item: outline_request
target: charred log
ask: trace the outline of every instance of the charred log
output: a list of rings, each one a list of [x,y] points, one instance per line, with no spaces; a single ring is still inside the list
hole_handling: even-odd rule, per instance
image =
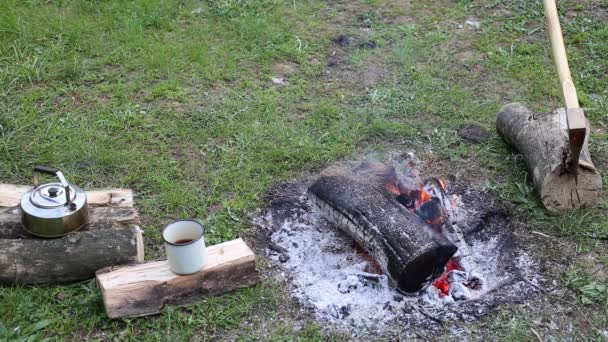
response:
[[[367,182],[348,172],[334,171],[324,173],[309,189],[309,194],[329,220],[354,239],[370,253],[396,285],[398,289],[404,292],[414,292],[419,290],[433,277],[442,273],[447,262],[457,252],[457,247],[443,235],[437,232],[414,213],[408,210],[391,195],[379,188],[375,182]]]

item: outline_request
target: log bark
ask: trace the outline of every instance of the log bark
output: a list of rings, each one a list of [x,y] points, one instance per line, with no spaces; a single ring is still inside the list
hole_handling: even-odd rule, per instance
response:
[[[355,175],[345,170],[340,171],[334,169],[324,171],[321,176],[309,189],[310,195],[327,219],[355,240],[372,255],[400,291],[407,292],[419,291],[433,277],[443,272],[446,263],[458,249],[443,235],[435,231],[419,217],[398,203],[393,196],[381,190],[376,181],[388,175],[384,172],[376,173],[371,182],[363,180],[361,175]]]
[[[137,210],[133,208],[132,191],[125,189],[111,189],[87,192],[87,197],[90,201],[89,215],[90,223],[78,231],[60,238],[46,239],[33,236],[24,231],[21,225],[21,213],[19,207],[0,208],[0,283],[11,284],[30,284],[67,283],[92,278],[97,270],[109,266],[143,261],[143,242],[142,233],[138,226],[139,220]],[[26,191],[31,187],[0,184],[0,198],[3,204],[15,204],[16,197],[13,192]]]
[[[525,160],[529,175],[544,206],[548,210],[553,212],[564,210],[596,205],[602,189],[602,181],[601,176],[592,161],[588,149],[589,126],[587,123],[587,133],[580,156],[577,170],[578,176],[569,171],[569,165],[572,161],[570,153],[565,109],[559,109],[550,113],[535,113],[519,103],[507,104],[497,115],[497,130],[504,140],[520,152]]]
[[[134,265],[118,267],[110,267],[97,272],[97,283],[102,295],[105,309],[108,316],[113,319],[125,317],[133,317],[149,315],[159,313],[168,305],[181,305],[190,303],[202,297],[220,295],[240,288],[252,286],[260,280],[255,267],[255,256],[241,238],[216,245],[207,248],[207,261],[202,271],[189,275],[178,275],[171,272],[166,261],[155,261]]]
[[[41,240],[31,239],[6,239],[0,240],[0,283],[13,284],[33,284],[66,283],[92,278],[97,270],[108,265],[131,263],[141,260],[138,249],[138,243],[141,239],[141,231],[136,226],[123,229],[108,229],[78,232],[64,239]]]

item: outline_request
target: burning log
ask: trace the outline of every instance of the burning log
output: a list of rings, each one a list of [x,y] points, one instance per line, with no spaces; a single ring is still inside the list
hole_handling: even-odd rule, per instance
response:
[[[443,273],[446,264],[457,250],[456,246],[419,216],[402,205],[390,191],[385,182],[392,184],[392,175],[389,169],[383,170],[377,165],[370,178],[369,164],[366,171],[355,174],[343,169],[333,168],[325,171],[322,175],[309,189],[309,194],[330,221],[353,238],[373,256],[383,270],[394,282],[399,290],[406,292],[414,292],[420,290],[432,277]]]
[[[562,108],[550,113],[534,113],[524,106],[515,102],[505,106],[497,116],[497,130],[504,139],[521,153],[526,163],[531,178],[545,208],[550,211],[556,211],[594,205],[598,200],[602,186],[601,176],[592,161],[588,149],[588,138],[584,141],[577,168],[570,168],[573,157],[569,149],[570,144],[567,129],[566,112]],[[590,129],[587,124],[587,138]]]

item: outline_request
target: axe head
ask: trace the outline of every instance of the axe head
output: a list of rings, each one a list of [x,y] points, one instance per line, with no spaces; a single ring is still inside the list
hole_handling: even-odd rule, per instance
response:
[[[582,108],[566,108],[566,116],[567,120],[569,141],[571,153],[571,157],[570,172],[576,175],[578,170],[579,158],[585,141],[587,129],[587,122]]]

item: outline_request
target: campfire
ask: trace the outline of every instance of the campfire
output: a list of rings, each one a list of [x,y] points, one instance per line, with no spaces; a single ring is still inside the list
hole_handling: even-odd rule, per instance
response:
[[[416,160],[406,156],[405,160],[391,161],[392,165],[378,162],[365,162],[354,165],[331,166],[312,180],[282,185],[291,189],[272,193],[271,206],[254,217],[253,222],[267,234],[266,254],[274,260],[291,290],[300,303],[321,318],[338,321],[354,327],[385,326],[396,320],[426,324],[452,318],[465,319],[482,315],[500,302],[512,302],[538,291],[528,283],[534,278],[533,263],[527,255],[516,248],[509,216],[500,214],[487,194],[459,185],[452,185],[440,177],[419,177]]]
[[[470,298],[470,290],[481,290],[483,282],[474,272],[475,264],[469,260],[470,252],[467,245],[462,243],[462,234],[453,215],[455,198],[451,198],[447,193],[446,182],[440,178],[432,177],[422,180],[414,178],[398,178],[395,168],[382,163],[365,162],[351,172],[343,168],[329,168],[309,189],[309,195],[316,203],[327,218],[356,240],[367,251],[371,251],[378,266],[395,282],[398,290],[406,293],[417,292],[430,283],[440,298],[447,296],[454,300]]]

